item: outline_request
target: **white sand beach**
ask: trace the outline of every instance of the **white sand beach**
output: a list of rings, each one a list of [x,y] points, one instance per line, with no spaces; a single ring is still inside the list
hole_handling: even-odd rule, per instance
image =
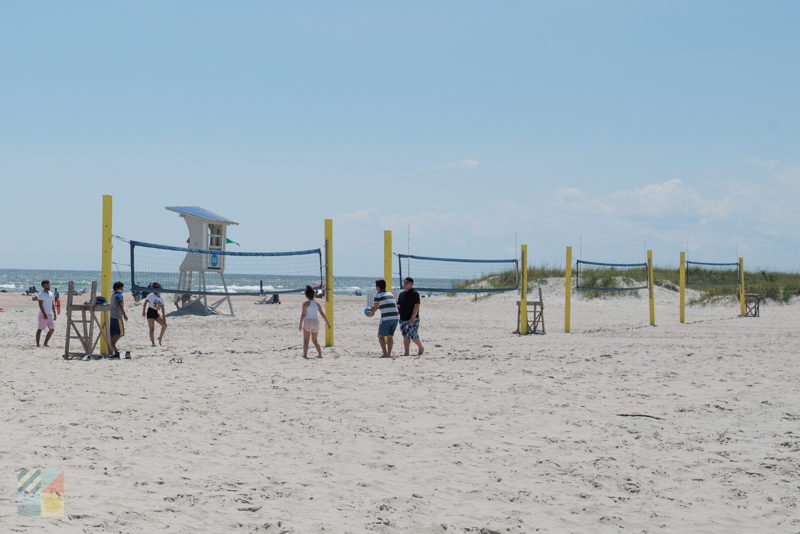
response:
[[[762,305],[761,318],[739,318],[737,303],[688,308],[686,324],[678,324],[677,293],[659,288],[656,295],[656,327],[648,327],[647,298],[573,299],[572,334],[563,333],[563,279],[544,285],[546,336],[515,336],[516,294],[480,298],[437,296],[421,301],[423,356],[378,360],[377,319],[363,317],[364,297],[336,297],[335,343],[320,361],[303,361],[298,323],[301,297],[285,296],[282,305],[253,305],[254,298],[235,298],[235,317],[171,316],[163,347],[150,348],[140,308],[128,303],[129,324],[119,348],[133,352],[133,360],[83,362],[62,360],[66,324],[60,316],[51,348],[35,348],[36,308],[27,296],[0,294],[0,337],[0,532],[117,533],[392,533],[673,532],[705,533],[800,532],[800,303]],[[15,474],[22,467],[64,470],[66,512],[62,518],[17,516]]]

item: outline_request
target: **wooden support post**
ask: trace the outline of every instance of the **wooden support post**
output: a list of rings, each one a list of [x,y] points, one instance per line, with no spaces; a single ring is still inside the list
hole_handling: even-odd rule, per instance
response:
[[[113,244],[112,223],[112,195],[103,195],[102,200],[103,204],[102,219],[102,250],[101,273],[101,289],[100,293],[110,304],[112,296],[112,284],[111,280],[112,272],[112,248]],[[111,354],[111,346],[105,339],[101,339],[100,349],[101,355],[107,355]],[[102,316],[100,322],[104,329],[108,329],[110,322],[109,312],[101,312]]]
[[[650,325],[655,327],[655,316],[654,293],[654,280],[653,257],[652,250],[648,250],[647,253],[648,275],[648,283],[649,305]]]
[[[333,264],[333,219],[325,219],[324,223],[325,239],[325,278],[324,282],[325,286],[325,312],[330,323],[330,329],[326,325],[325,336],[326,347],[334,346],[334,287]]]
[[[744,270],[743,257],[739,257],[738,261],[739,265],[739,275],[740,279],[739,290],[740,312],[740,316],[746,316],[745,303],[745,274]]]
[[[519,334],[524,335],[528,333],[528,321],[527,304],[528,282],[527,273],[528,275],[527,258],[527,244],[521,244],[520,285],[520,298],[518,324],[518,330]]]
[[[685,301],[686,279],[686,254],[683,250],[680,254],[679,279],[679,320],[681,324],[685,324]]]
[[[386,282],[386,291],[391,293],[392,289],[392,234],[391,230],[384,230],[384,279]]]
[[[572,253],[572,247],[567,245],[566,250],[565,286],[565,320],[564,325],[565,333],[570,333],[571,321],[571,307],[570,309],[571,301],[571,283],[572,275],[571,271]]]

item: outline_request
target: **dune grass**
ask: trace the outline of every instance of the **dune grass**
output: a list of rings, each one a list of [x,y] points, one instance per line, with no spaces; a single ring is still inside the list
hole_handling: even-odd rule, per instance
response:
[[[800,273],[762,271],[745,271],[745,292],[759,294],[763,299],[786,304],[792,297],[800,296]],[[588,269],[581,272],[581,284],[585,286],[604,287],[628,287],[646,284],[647,276],[645,269],[620,270],[608,269]],[[456,287],[461,289],[478,287],[487,288],[499,288],[515,286],[518,274],[510,270],[459,283]],[[739,291],[738,284],[727,286],[700,286],[692,288],[698,290],[700,295],[688,304],[704,304],[726,299],[737,300]],[[528,285],[530,290],[541,284],[546,278],[565,277],[565,269],[545,265],[541,266],[528,267]],[[655,285],[675,292],[679,291],[679,273],[677,267],[653,267]],[[607,298],[635,294],[639,295],[639,291],[603,291],[583,290],[582,294],[588,298]],[[703,274],[710,283],[722,279],[730,281],[730,272],[723,279],[719,273],[710,272]],[[573,281],[576,274],[573,270]]]

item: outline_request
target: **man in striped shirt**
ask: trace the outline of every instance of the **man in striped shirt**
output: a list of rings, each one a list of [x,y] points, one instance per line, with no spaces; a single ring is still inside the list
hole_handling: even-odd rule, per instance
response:
[[[393,294],[386,291],[386,283],[384,279],[375,281],[377,293],[374,297],[374,303],[367,313],[370,317],[374,315],[376,311],[380,310],[381,314],[381,319],[378,332],[378,339],[382,352],[382,358],[390,358],[393,346],[393,336],[399,321],[400,315]]]

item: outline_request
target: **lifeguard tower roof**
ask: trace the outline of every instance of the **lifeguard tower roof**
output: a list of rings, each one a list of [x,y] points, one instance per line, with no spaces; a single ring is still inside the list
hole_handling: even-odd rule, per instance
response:
[[[202,219],[209,222],[229,224],[233,224],[237,225],[240,223],[227,219],[227,218],[216,214],[204,208],[196,206],[174,206],[172,207],[166,207],[166,209],[177,213],[181,215],[186,215]]]

